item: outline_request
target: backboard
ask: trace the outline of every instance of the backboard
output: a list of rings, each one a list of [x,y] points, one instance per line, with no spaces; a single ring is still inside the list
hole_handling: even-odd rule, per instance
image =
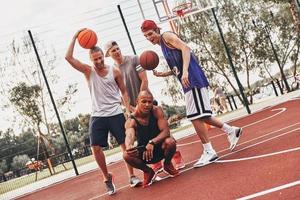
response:
[[[177,33],[179,32],[179,26],[184,22],[183,18],[194,15],[194,14],[208,10],[212,8],[216,7],[216,5],[215,0],[152,0],[153,5],[152,10],[154,13],[154,9],[160,24],[161,23],[169,22],[169,24],[172,30]],[[144,11],[140,2],[140,0],[137,0],[143,17],[145,19]]]
[[[216,6],[215,2],[212,0],[152,0],[153,2],[154,7],[156,11],[159,21],[162,22],[172,21],[177,19],[195,14],[203,11],[208,10]]]

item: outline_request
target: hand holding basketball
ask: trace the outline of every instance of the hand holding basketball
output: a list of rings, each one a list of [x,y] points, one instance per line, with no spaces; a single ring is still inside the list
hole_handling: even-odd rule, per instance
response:
[[[148,70],[152,70],[156,68],[158,66],[159,62],[159,58],[157,54],[153,51],[147,50],[148,51],[144,51],[140,56],[140,64],[144,69]]]
[[[93,47],[97,44],[98,39],[96,34],[93,30],[84,28],[86,29],[82,29],[77,32],[77,39],[79,43],[82,48],[89,49]]]

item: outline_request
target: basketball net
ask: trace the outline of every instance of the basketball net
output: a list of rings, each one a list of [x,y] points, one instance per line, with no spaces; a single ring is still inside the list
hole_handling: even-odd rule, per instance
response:
[[[177,34],[180,34],[180,30],[181,26],[184,22],[184,18],[186,13],[188,13],[192,10],[193,6],[192,1],[182,0],[177,0],[175,6],[172,10],[173,14],[179,17],[176,24],[177,24],[176,31]]]

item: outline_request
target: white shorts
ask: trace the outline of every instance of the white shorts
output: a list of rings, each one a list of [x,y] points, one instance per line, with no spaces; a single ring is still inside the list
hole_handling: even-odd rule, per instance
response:
[[[208,89],[206,88],[194,88],[186,93],[185,92],[186,110],[187,117],[189,120],[193,120],[199,118],[208,117],[212,116],[212,112],[210,102]]]

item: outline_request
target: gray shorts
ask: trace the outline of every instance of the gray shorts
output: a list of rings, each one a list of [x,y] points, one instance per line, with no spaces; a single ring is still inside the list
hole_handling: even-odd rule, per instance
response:
[[[109,131],[115,137],[119,145],[124,143],[125,141],[125,118],[123,113],[114,116],[106,117],[92,117],[90,118],[89,129],[90,143],[92,146],[96,146],[107,147],[108,145],[107,141]]]

